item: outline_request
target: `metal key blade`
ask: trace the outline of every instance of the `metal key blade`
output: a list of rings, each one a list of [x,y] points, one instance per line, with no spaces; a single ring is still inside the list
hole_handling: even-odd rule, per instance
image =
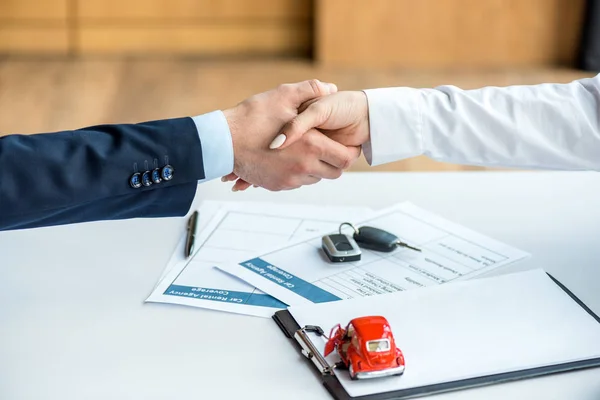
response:
[[[403,247],[416,251],[421,252],[422,250],[409,245],[406,243],[399,241],[398,240],[397,245]]]

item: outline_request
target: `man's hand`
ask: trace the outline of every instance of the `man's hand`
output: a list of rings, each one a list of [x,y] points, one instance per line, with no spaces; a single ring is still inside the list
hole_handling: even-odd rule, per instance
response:
[[[299,115],[285,125],[278,136],[273,140],[270,146],[273,149],[285,149],[301,139],[305,133],[315,128],[324,133],[330,138],[346,146],[360,146],[369,140],[369,120],[367,98],[364,92],[356,91],[345,91],[308,101],[301,107]]]
[[[306,130],[293,146],[289,144],[285,150],[274,152],[269,149],[269,144],[282,126],[297,116],[299,107],[306,102],[337,91],[336,85],[323,83],[315,80],[298,83],[281,85],[276,89],[253,96],[234,107],[224,111],[232,136],[234,155],[234,171],[222,180],[237,180],[233,190],[243,190],[252,185],[258,186],[271,190],[286,190],[317,182],[322,179],[335,179],[359,157],[360,147],[347,147],[323,135],[315,130]]]

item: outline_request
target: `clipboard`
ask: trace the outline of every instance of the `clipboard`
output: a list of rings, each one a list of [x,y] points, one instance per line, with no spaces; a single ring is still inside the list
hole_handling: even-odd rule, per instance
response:
[[[316,369],[324,386],[335,400],[382,400],[415,398],[447,392],[536,377],[570,371],[600,367],[600,357],[580,361],[568,362],[545,366],[483,376],[472,378],[393,391],[353,397],[349,395],[334,373],[334,366],[330,366],[318,351],[306,333],[315,332],[321,336],[323,332],[321,327],[311,325],[300,327],[292,315],[288,310],[282,310],[275,313],[272,317],[277,324],[296,349],[302,353],[307,363]],[[566,293],[571,299],[591,316],[600,324],[600,318],[564,285],[551,275],[546,273],[556,285]]]

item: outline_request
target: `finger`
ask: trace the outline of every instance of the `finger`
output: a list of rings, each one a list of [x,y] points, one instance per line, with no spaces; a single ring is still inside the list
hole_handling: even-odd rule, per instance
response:
[[[303,112],[298,115],[284,126],[279,134],[270,145],[270,149],[283,149],[298,141],[306,132],[313,128],[318,127],[328,119],[331,113],[331,109],[327,105],[323,106],[321,102],[316,102],[307,107]]]
[[[238,179],[234,184],[233,188],[232,186],[232,191],[243,191],[247,189],[251,186],[253,186],[251,184],[242,179]]]
[[[232,186],[232,191],[236,192],[239,191],[243,191],[249,188],[249,187],[253,185],[241,179],[238,179],[235,183],[233,187]]]
[[[305,135],[306,144],[312,153],[317,155],[320,160],[342,170],[349,168],[356,160],[359,156],[361,147],[345,146],[333,140],[316,130],[312,130]]]
[[[321,181],[322,178],[315,176],[309,175],[305,175],[298,179],[297,183],[284,190],[289,190],[296,189],[302,186],[312,185],[317,183]]]
[[[359,145],[358,141],[354,137],[353,135],[349,135],[346,131],[331,131],[323,130],[322,132],[328,137],[334,141],[346,146],[355,146]]]
[[[324,179],[328,179],[332,180],[337,179],[341,177],[345,169],[335,167],[328,163],[323,161],[319,161],[311,175]],[[352,163],[358,159],[360,152],[360,148],[350,148],[350,151],[353,153],[352,158]]]
[[[343,171],[342,169],[333,166],[323,161],[318,161],[314,170],[312,173],[313,176],[319,177],[323,179],[331,179],[329,180],[338,179],[342,175]]]
[[[227,175],[222,177],[221,180],[223,182],[236,181],[234,180],[238,179],[237,175],[233,173],[231,173]]]
[[[301,104],[299,108],[298,109],[298,114],[302,113],[303,112],[312,104],[319,100],[321,98],[314,98],[312,99],[307,101]]]
[[[310,185],[315,184],[321,181],[322,178],[315,176],[307,176],[301,181],[303,182],[302,185]]]
[[[357,161],[361,154],[362,150],[362,146],[347,146],[350,150],[352,154],[353,159],[351,163],[352,166],[356,161]]]
[[[303,176],[298,176],[291,180],[286,185],[275,188],[271,188],[267,187],[267,190],[272,191],[285,191],[297,189],[303,186],[307,185],[311,185],[319,182],[323,179],[317,176],[307,175],[301,175]]]
[[[291,84],[292,88],[295,92],[297,105],[296,108],[300,106],[303,103],[309,100],[327,95],[332,94],[337,92],[337,87],[335,84],[331,83],[322,82],[316,79],[309,80],[293,84]]]

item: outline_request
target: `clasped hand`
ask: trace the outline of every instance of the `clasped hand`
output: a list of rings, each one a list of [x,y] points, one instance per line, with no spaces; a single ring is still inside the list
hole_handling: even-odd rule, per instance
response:
[[[358,159],[362,146],[369,138],[368,108],[365,94],[361,92],[338,92],[335,85],[313,80],[298,83],[281,85],[276,89],[253,96],[234,107],[224,111],[231,132],[234,154],[234,167],[232,173],[222,178],[223,182],[234,181],[233,191],[244,190],[253,185],[273,191],[288,190],[315,183],[323,179],[336,179]]]

